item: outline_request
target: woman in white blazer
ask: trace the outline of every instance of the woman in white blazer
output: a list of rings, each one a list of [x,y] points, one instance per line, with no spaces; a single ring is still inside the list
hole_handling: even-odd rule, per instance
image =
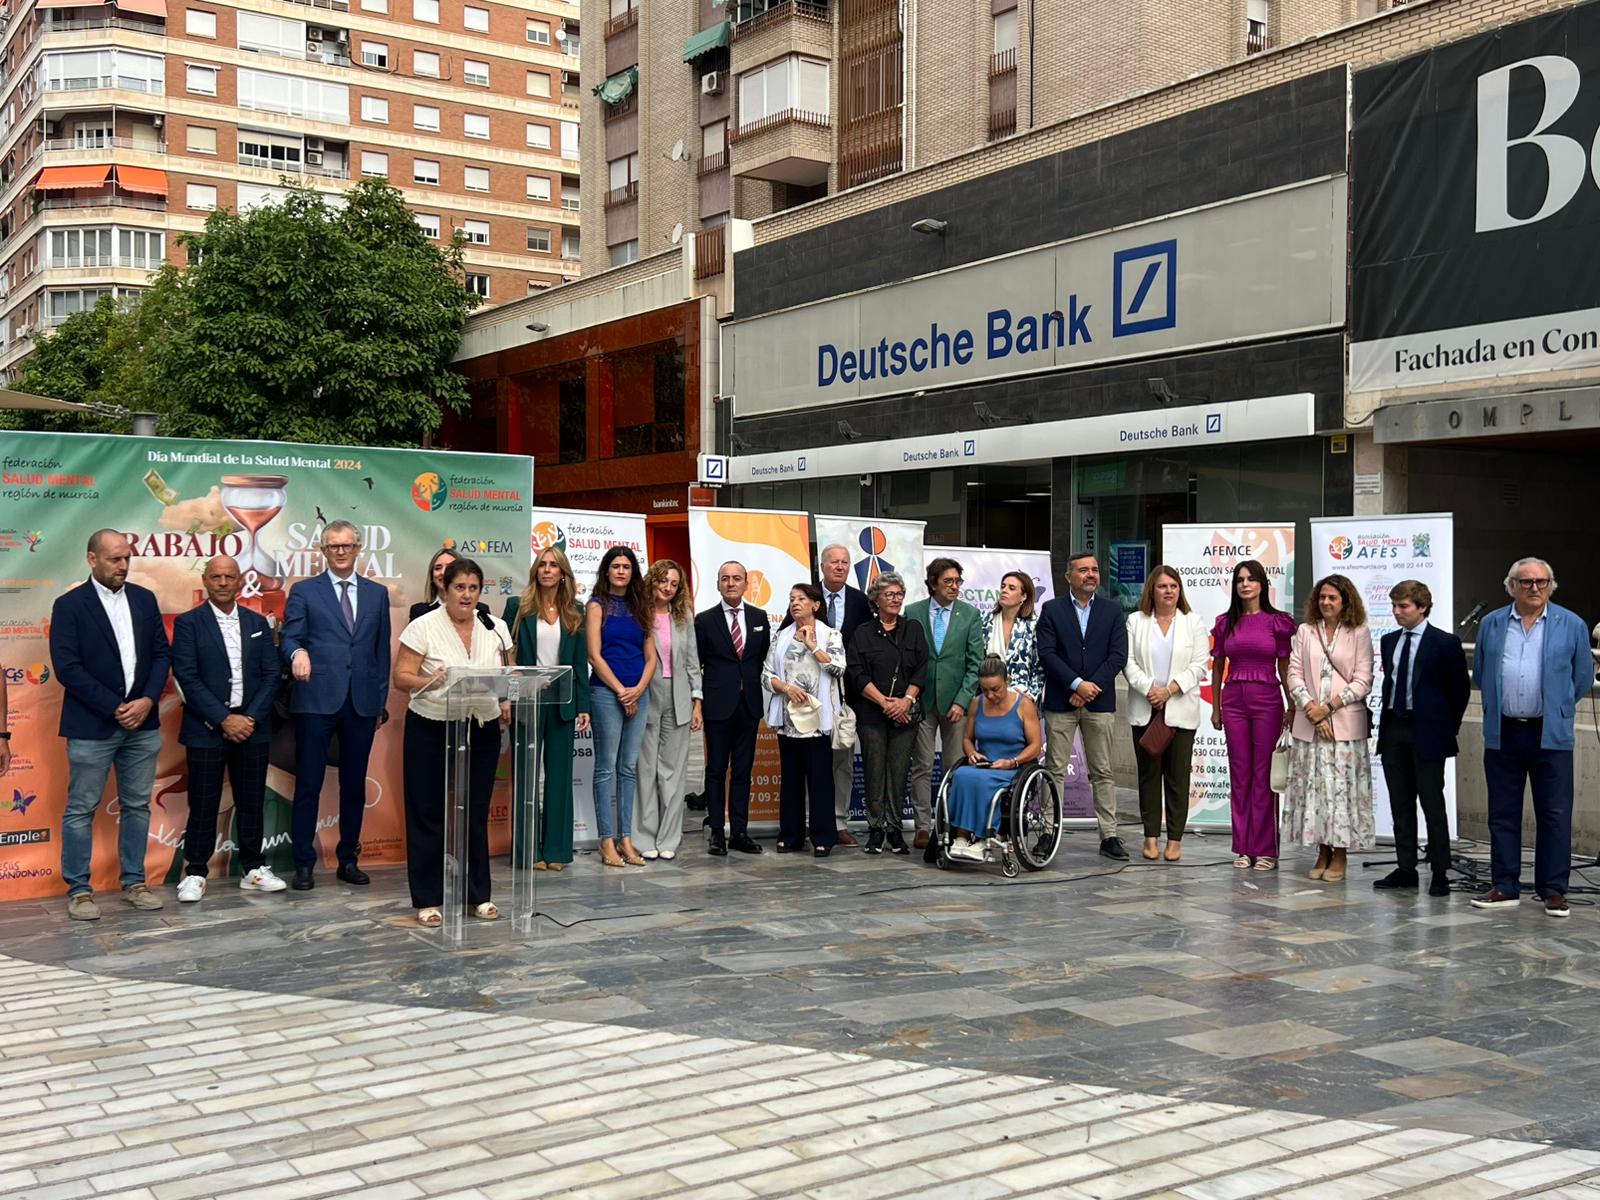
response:
[[[650,700],[638,763],[634,845],[646,860],[675,858],[682,841],[690,734],[702,729],[702,679],[691,605],[682,568],[671,560],[658,560],[647,573],[646,584],[653,607],[653,627],[660,669],[650,678]]]
[[[1166,861],[1179,861],[1188,811],[1193,743],[1201,712],[1199,689],[1209,657],[1209,638],[1202,620],[1191,611],[1176,569],[1163,565],[1155,567],[1146,579],[1137,611],[1127,617],[1128,657],[1124,672],[1128,687],[1128,709],[1138,766],[1140,805],[1144,828],[1143,858],[1155,861],[1164,808],[1167,828]],[[1140,743],[1158,709],[1174,736],[1160,756],[1151,756]]]

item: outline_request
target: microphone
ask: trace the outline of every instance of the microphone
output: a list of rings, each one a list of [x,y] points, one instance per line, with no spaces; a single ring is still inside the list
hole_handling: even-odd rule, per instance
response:
[[[490,615],[482,609],[480,608],[474,610],[478,619],[486,629],[493,631],[494,627],[493,621]]]
[[[1477,601],[1466,616],[1458,625],[1458,629],[1464,630],[1478,621],[1487,608],[1487,601]]]

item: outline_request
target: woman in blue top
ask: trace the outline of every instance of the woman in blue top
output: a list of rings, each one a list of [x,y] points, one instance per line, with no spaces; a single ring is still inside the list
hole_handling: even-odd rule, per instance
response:
[[[949,853],[954,857],[984,862],[984,843],[995,830],[999,815],[998,807],[991,813],[993,794],[1010,783],[1019,767],[1040,758],[1043,742],[1036,704],[1026,693],[1010,688],[1006,662],[992,654],[980,664],[978,680],[980,698],[968,712],[963,747],[970,766],[957,767],[948,798],[950,823],[954,837]]]
[[[646,861],[631,844],[631,828],[637,764],[645,731],[649,682],[658,665],[654,639],[646,636],[654,615],[636,556],[625,546],[613,546],[604,554],[586,609],[586,637],[591,671],[591,718],[594,734],[593,794],[602,865],[610,867],[643,866]]]

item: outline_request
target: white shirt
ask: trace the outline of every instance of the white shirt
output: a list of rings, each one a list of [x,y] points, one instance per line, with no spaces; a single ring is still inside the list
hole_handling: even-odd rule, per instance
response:
[[[844,584],[836,591],[830,591],[825,584],[822,589],[824,593],[824,603],[820,618],[823,622],[836,629],[841,627],[846,614],[848,584]],[[833,611],[836,606],[837,612]]]
[[[1172,682],[1175,635],[1177,623],[1176,615],[1164,634],[1161,630],[1159,621],[1152,618],[1152,636],[1151,646],[1152,668],[1151,678],[1158,684],[1164,687]]]
[[[419,653],[423,657],[418,673],[429,676],[443,667],[499,667],[504,665],[503,652],[511,647],[509,629],[500,618],[490,616],[494,630],[486,628],[475,612],[471,625],[472,633],[470,651],[462,642],[448,611],[441,607],[429,611],[408,624],[399,639],[400,644]],[[433,692],[412,695],[408,708],[420,716],[439,721],[452,719],[447,701]],[[499,719],[499,701],[486,697],[472,703],[469,714],[481,725]]]
[[[91,577],[91,581],[110,623],[118,646],[124,678],[122,693],[124,701],[131,692],[136,672],[137,656],[131,612],[125,587],[114,592]]]
[[[329,579],[333,587],[336,605],[342,610],[342,594],[344,590],[341,585],[347,582],[353,619],[358,619],[359,613],[359,606],[357,577],[353,569],[347,578],[342,579],[328,568],[324,573]]]
[[[212,602],[210,607],[217,622],[227,654],[230,673],[230,691],[227,703],[230,708],[241,707],[243,698],[242,637],[241,618],[236,604],[232,612],[225,613]]]
[[[540,666],[548,666],[552,667],[561,665],[559,659],[561,628],[559,621],[548,622],[541,619],[536,620],[536,664]]]

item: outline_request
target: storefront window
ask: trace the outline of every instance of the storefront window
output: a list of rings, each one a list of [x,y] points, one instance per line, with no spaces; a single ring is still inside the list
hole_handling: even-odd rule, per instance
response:
[[[588,408],[586,379],[580,364],[577,372],[561,379],[558,387],[559,407],[558,452],[560,465],[585,462],[587,451],[587,426]]]
[[[611,457],[622,458],[683,450],[685,438],[685,366],[683,348],[674,341],[611,356],[607,362],[610,374],[614,431]]]

